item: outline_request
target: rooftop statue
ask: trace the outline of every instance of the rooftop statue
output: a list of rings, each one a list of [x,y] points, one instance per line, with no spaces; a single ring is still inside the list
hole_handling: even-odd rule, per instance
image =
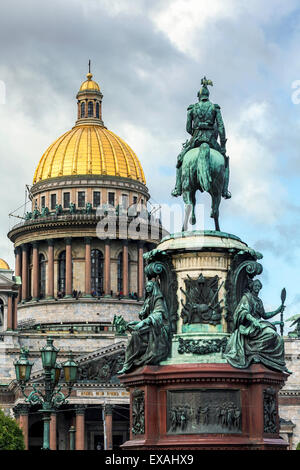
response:
[[[195,211],[195,194],[197,190],[210,193],[212,200],[212,206],[211,217],[214,218],[216,230],[220,230],[219,223],[219,207],[222,195],[226,200],[232,196],[228,190],[229,178],[229,158],[226,154],[226,134],[219,104],[213,104],[209,99],[209,94],[208,85],[213,86],[212,80],[207,80],[205,76],[201,81],[202,87],[198,93],[198,98],[199,102],[191,105],[187,109],[187,119],[186,130],[192,136],[190,140],[185,142],[181,151],[177,158],[176,173],[176,184],[172,194],[175,197],[182,195],[185,205],[185,220],[182,230],[187,230],[188,220],[192,208],[192,213],[191,222],[193,226],[196,222]],[[218,141],[219,136],[220,144]]]
[[[261,283],[258,279],[254,280],[249,280],[249,290],[242,297],[234,313],[234,330],[228,341],[224,355],[229,363],[234,367],[241,368],[247,368],[253,363],[261,363],[270,368],[286,372],[290,372],[286,368],[284,356],[284,342],[283,337],[278,334],[274,325],[267,320],[282,312],[285,307],[283,303],[273,312],[265,312],[262,301],[258,296],[259,292],[262,287]]]

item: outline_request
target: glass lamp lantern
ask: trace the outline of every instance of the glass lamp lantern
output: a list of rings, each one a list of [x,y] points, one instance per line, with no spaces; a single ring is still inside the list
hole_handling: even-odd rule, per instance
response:
[[[28,350],[23,349],[20,353],[20,358],[16,361],[14,363],[17,381],[22,383],[23,382],[28,382],[30,378],[31,371],[33,364],[33,362],[28,361],[28,357],[29,353]]]
[[[42,364],[44,369],[54,368],[55,367],[57,355],[59,351],[60,350],[54,347],[56,346],[53,346],[53,338],[49,337],[47,337],[47,341],[46,346],[40,349],[41,353],[42,360]]]
[[[61,365],[56,363],[54,367],[51,371],[51,380],[54,385],[57,385],[59,381],[61,374],[61,369],[62,369]]]
[[[73,357],[71,353],[70,354],[69,359],[64,363],[63,364],[64,374],[66,383],[71,384],[73,384],[75,381],[76,383],[78,367],[77,363],[73,360]]]

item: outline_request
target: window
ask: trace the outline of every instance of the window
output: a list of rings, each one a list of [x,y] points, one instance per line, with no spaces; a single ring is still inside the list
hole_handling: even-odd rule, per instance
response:
[[[45,208],[45,196],[42,196],[41,199],[41,208]]]
[[[54,210],[56,206],[56,194],[51,194],[51,210]]]
[[[88,117],[93,117],[93,103],[94,102],[90,101],[88,103]]]
[[[128,195],[126,194],[122,194],[122,207],[125,209],[129,208],[128,207]]]
[[[133,204],[137,204],[137,198],[138,200],[137,196],[133,196]]]
[[[101,200],[101,193],[98,191],[94,191],[93,194],[93,207],[97,207],[100,206]]]
[[[83,101],[81,104],[81,118],[85,117],[85,104]]]
[[[108,204],[111,206],[115,206],[115,193],[111,192],[109,192],[108,195]]]
[[[0,327],[3,327],[4,323],[4,304],[2,299],[0,299]]]
[[[62,251],[59,255],[58,260],[58,288],[57,286],[58,293],[58,297],[63,296],[65,295],[65,291],[66,271],[66,251]]]
[[[63,208],[69,208],[70,204],[70,194],[69,192],[65,192],[64,194],[63,192]]]
[[[83,191],[79,191],[78,194],[78,207],[85,207],[85,192]]]
[[[46,294],[46,263],[45,256],[42,254],[40,254],[39,257],[39,290],[40,298],[44,298]]]
[[[99,118],[100,114],[100,106],[98,101],[96,104],[96,118]]]
[[[92,251],[91,249],[91,287],[93,295],[102,295],[103,291],[104,264],[104,259],[103,255],[101,251],[97,249],[93,249]]]

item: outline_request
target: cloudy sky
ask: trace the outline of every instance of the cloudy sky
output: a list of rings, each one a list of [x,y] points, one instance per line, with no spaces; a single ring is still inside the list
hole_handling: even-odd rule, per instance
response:
[[[221,203],[221,230],[236,235],[264,255],[262,281],[264,285],[261,295],[267,310],[279,306],[281,289],[285,286],[287,290],[286,318],[300,312],[300,187],[300,9],[298,0],[269,0],[265,2],[258,0],[135,0],[53,0],[49,2],[12,0],[1,5],[0,46],[0,116],[1,136],[0,143],[1,207],[0,255],[14,267],[13,248],[6,235],[10,227],[19,221],[8,214],[24,204],[25,184],[31,185],[35,168],[45,149],[59,136],[74,125],[76,117],[76,93],[87,72],[88,59],[92,60],[92,71],[104,94],[103,117],[106,126],[127,141],[138,155],[143,166],[153,203],[172,204],[178,201],[169,196],[174,184],[176,157],[183,143],[188,137],[185,130],[187,105],[195,102],[201,79],[205,75],[214,81],[210,99],[221,106],[228,139],[227,148],[230,158],[232,199]],[[205,228],[214,229],[209,216],[209,197],[198,194],[198,203],[204,203]]]

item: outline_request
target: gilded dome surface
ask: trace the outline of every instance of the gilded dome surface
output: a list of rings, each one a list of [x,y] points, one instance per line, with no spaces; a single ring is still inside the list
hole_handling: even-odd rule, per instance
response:
[[[111,131],[104,127],[99,125],[92,125],[88,124],[74,127],[56,140],[46,151],[41,158],[34,175],[33,184],[46,179],[56,177],[76,175],[107,175],[131,178],[145,183],[144,173],[141,165],[136,155],[126,142]]]
[[[87,75],[87,80],[83,82],[77,95],[78,119],[74,127],[56,140],[45,152],[42,156],[36,169],[33,180],[34,184],[46,179],[66,176],[87,175],[105,175],[130,178],[145,183],[144,172],[137,156],[126,142],[104,126],[102,119],[101,102],[103,96],[97,83],[92,80],[92,75],[89,71]],[[89,90],[88,96],[83,92]]]
[[[0,269],[2,269],[9,270],[10,268],[6,261],[2,259],[0,259]]]
[[[96,90],[100,92],[100,88],[98,84],[98,83],[93,80],[92,79],[92,75],[93,74],[89,73],[87,75],[87,80],[83,82],[79,90],[79,92],[85,91],[88,90]]]

